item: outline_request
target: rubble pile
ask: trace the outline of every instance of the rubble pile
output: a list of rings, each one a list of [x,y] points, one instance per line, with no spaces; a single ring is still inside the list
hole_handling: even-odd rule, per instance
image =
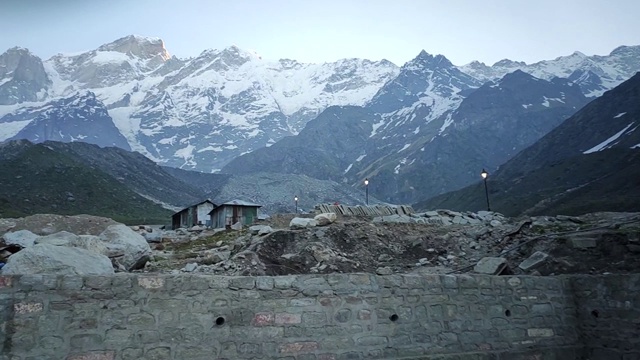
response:
[[[288,274],[365,272],[383,275],[402,273],[476,273],[496,275],[521,274],[544,276],[571,273],[599,274],[640,272],[640,213],[594,213],[577,217],[561,216],[548,216],[508,218],[496,212],[482,211],[476,213],[439,210],[417,213],[406,207],[400,212],[367,216],[338,214],[330,211],[315,214],[276,216],[253,226],[234,229],[210,229],[200,226],[172,230],[146,225],[128,227],[105,218],[89,217],[64,217],[53,219],[45,215],[21,219],[0,219],[0,266],[5,265],[0,273],[105,273],[123,271],[169,273],[194,273],[228,275],[284,275]],[[24,258],[38,258],[37,266],[24,267]],[[87,261],[68,261],[84,254]]]

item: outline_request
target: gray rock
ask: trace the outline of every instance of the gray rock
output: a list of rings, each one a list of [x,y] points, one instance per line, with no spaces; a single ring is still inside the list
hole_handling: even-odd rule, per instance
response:
[[[313,227],[317,226],[317,221],[314,219],[306,218],[302,218],[294,217],[290,222],[289,227],[292,229],[301,229]]]
[[[591,237],[576,237],[569,240],[571,240],[571,244],[573,248],[583,249],[588,248],[596,248],[598,239]]]
[[[507,266],[507,259],[500,257],[484,257],[474,266],[474,270],[476,273],[494,275],[500,274]]]
[[[71,275],[105,275],[114,274],[114,270],[111,262],[106,256],[97,254],[87,250],[75,247],[58,246],[47,244],[36,244],[36,245],[26,248],[11,256],[1,271],[3,275],[26,274],[48,274]]]
[[[391,255],[387,254],[381,254],[380,256],[379,254],[378,261],[381,262],[387,262],[392,260],[393,259]]]
[[[133,231],[128,226],[121,224],[108,226],[99,236],[108,248],[114,245],[124,247],[124,254],[120,260],[127,270],[129,271],[143,268],[146,262],[149,258],[151,254],[151,249],[144,237]]]
[[[196,263],[189,263],[185,265],[185,266],[182,270],[186,272],[191,272],[195,271],[198,267],[198,264]]]
[[[317,222],[317,226],[325,226],[330,224],[336,221],[337,220],[337,216],[336,214],[331,212],[332,213],[322,213],[315,216],[314,218]]]
[[[389,267],[380,267],[376,269],[376,274],[381,275],[389,275],[393,274],[393,272],[391,268]]]
[[[265,235],[269,234],[269,233],[273,232],[273,229],[269,226],[263,226],[262,229],[259,230],[258,235],[262,236]]]
[[[243,227],[242,223],[238,222],[235,223],[231,225],[231,229],[236,230],[242,230]]]
[[[35,244],[46,244],[58,246],[70,246],[70,243],[77,239],[77,235],[71,233],[66,231],[61,231],[53,234],[48,235],[40,237],[35,240]]]
[[[496,220],[492,220],[491,219],[490,224],[492,227],[497,227],[502,225],[502,223],[500,221]]]
[[[163,233],[162,235],[162,231],[150,229],[148,229],[142,233],[142,235],[146,240],[149,243],[160,243],[162,239]]]
[[[20,230],[18,231],[5,233],[3,236],[4,242],[8,245],[17,245],[23,248],[29,247],[34,245],[36,239],[40,237],[28,230]]]
[[[537,251],[519,265],[519,268],[525,271],[531,270],[541,265],[548,259],[549,255],[545,253],[540,251]]]
[[[405,215],[401,215],[396,214],[392,215],[388,215],[379,217],[375,217],[372,222],[381,222],[400,223],[412,223],[416,221],[412,217]]]
[[[423,214],[427,217],[435,217],[439,216],[439,213],[436,211],[428,211]]]
[[[264,225],[254,225],[249,227],[249,232],[253,235],[257,235]]]
[[[208,257],[215,263],[221,262],[229,259],[231,255],[231,251],[218,251],[211,253]]]
[[[79,235],[72,239],[67,246],[81,248],[90,251],[94,253],[99,254],[110,257],[110,251],[106,245],[98,236],[92,235]]]
[[[266,225],[254,225],[250,227],[249,226],[249,230],[252,235],[260,235],[260,236],[268,234],[272,232],[273,232],[273,230],[270,226]]]

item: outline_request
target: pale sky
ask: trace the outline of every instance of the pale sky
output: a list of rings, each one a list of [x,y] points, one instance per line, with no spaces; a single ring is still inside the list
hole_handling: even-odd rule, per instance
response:
[[[432,54],[442,54],[458,66],[477,59],[490,65],[504,58],[531,63],[580,51],[588,55],[605,55],[619,45],[640,45],[640,0],[333,0],[110,0],[0,0],[0,53],[13,46],[25,47],[45,60],[57,53],[71,53],[90,50],[130,34],[163,38],[168,52],[181,58],[196,56],[206,49],[222,49],[231,45],[256,52],[266,59],[290,58],[303,62],[323,62],[355,57],[374,60],[387,59],[400,66],[415,57],[423,49]]]

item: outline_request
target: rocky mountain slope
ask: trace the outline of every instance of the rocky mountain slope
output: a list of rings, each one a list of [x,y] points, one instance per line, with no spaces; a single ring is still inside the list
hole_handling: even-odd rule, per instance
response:
[[[371,179],[371,192],[383,200],[400,203],[453,190],[474,182],[483,167],[492,170],[544,135],[588,102],[578,87],[564,79],[545,81],[520,71],[509,74],[497,82],[490,82],[464,96],[464,91],[471,89],[472,81],[463,89],[450,85],[468,78],[460,73],[444,58],[432,57],[422,54],[411,67],[405,66],[401,72],[405,84],[424,82],[416,88],[439,89],[406,101],[414,101],[407,111],[379,114],[381,104],[393,101],[380,101],[378,95],[365,107],[328,108],[296,136],[286,138],[270,147],[257,150],[234,159],[222,170],[227,173],[278,172],[304,174],[318,178],[345,182],[360,187],[364,178]],[[382,87],[379,96],[406,95],[398,90],[400,83],[393,81]],[[459,103],[448,108],[441,105],[455,97]],[[437,97],[444,92],[451,97]]]
[[[76,142],[82,142],[99,145],[104,147],[113,146],[130,151],[129,144],[117,128],[103,103],[97,99],[92,92],[85,93],[78,93],[70,97],[51,101],[39,106],[22,108],[15,112],[4,116],[3,120],[9,123],[27,124],[9,139],[23,139],[37,143],[47,141]]]
[[[546,213],[578,214],[595,211],[640,211],[640,188],[637,183],[640,176],[640,133],[637,129],[640,125],[640,73],[590,103],[538,141],[518,154],[499,168],[495,174],[491,174],[489,184],[493,208],[510,215],[525,213],[537,214]],[[476,184],[456,192],[445,194],[417,204],[417,208],[428,208],[441,207],[459,209],[482,209],[484,202],[482,184]]]
[[[298,195],[298,210],[307,212],[319,203],[335,203],[361,204],[366,201],[362,189],[352,189],[331,181],[314,179],[303,175],[279,174],[263,174],[239,175],[209,174],[172,168],[162,167],[140,154],[113,147],[102,148],[98,146],[81,142],[64,143],[51,141],[35,144],[25,140],[0,142],[0,178],[4,187],[0,192],[0,217],[22,216],[42,212],[57,214],[79,214],[84,213],[112,217],[126,222],[143,219],[163,224],[169,221],[171,213],[208,198],[218,202],[240,199],[262,204],[261,213],[294,212],[294,197]],[[372,195],[370,203],[379,202]]]
[[[45,144],[33,144],[25,140],[0,143],[0,184],[0,217],[15,217],[41,213],[53,213],[69,215],[78,214],[89,214],[107,216],[122,222],[159,222],[170,216],[171,212],[131,190],[122,183],[95,166],[89,166],[61,152],[56,151]]]

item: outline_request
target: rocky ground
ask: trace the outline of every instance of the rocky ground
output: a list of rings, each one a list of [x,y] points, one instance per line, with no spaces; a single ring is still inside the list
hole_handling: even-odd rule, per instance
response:
[[[640,213],[597,213],[574,217],[561,216],[549,217],[506,218],[496,212],[462,213],[440,210],[420,214],[371,217],[359,216],[329,216],[314,222],[312,215],[292,221],[294,214],[274,216],[261,224],[239,230],[216,230],[197,228],[169,231],[147,226],[131,227],[132,231],[144,237],[149,244],[151,251],[145,266],[133,271],[178,273],[183,272],[229,275],[279,275],[308,273],[365,272],[382,274],[405,273],[465,273],[555,275],[573,273],[597,274],[608,273],[627,273],[640,271]],[[111,223],[109,219],[90,217],[67,217],[46,221],[42,219],[46,214],[20,219],[0,219],[0,233],[28,229],[38,235],[64,230],[77,234],[98,235]],[[5,250],[6,261],[11,263],[11,255]],[[121,265],[116,271],[125,271]]]

